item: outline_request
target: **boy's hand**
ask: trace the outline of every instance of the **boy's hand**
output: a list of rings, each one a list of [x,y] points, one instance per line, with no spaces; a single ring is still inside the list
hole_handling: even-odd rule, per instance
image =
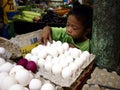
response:
[[[69,44],[69,47],[74,48],[76,48],[73,44]]]
[[[51,31],[51,27],[47,26],[46,25],[43,29],[43,32],[41,37],[40,38],[40,43],[46,45],[47,45],[48,40],[51,44],[52,42],[52,38],[51,33],[52,35]]]

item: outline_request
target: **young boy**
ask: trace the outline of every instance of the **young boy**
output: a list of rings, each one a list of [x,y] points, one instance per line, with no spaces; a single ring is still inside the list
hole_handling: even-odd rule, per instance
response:
[[[43,33],[40,39],[40,43],[44,44],[48,43],[46,42],[48,41],[52,42],[52,40],[56,40],[54,41],[60,40],[61,42],[65,42],[69,43],[70,48],[71,47],[75,47],[83,51],[88,50],[89,50],[89,38],[87,38],[87,34],[91,31],[92,21],[92,8],[86,5],[80,5],[80,2],[79,4],[77,3],[78,4],[73,4],[73,8],[71,10],[68,15],[67,23],[66,24],[66,28],[61,28],[46,26],[43,28]]]

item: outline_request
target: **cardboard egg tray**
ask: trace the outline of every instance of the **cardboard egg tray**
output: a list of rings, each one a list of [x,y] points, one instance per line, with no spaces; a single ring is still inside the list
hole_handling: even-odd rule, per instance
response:
[[[0,38],[0,47],[2,47],[6,49],[6,56],[4,57],[14,59],[22,56],[21,51],[19,46],[13,43],[9,40],[5,38],[1,37]]]
[[[120,77],[115,71],[109,72],[108,73],[107,69],[103,68],[105,69],[101,69],[97,67],[96,67],[94,71],[91,75],[91,78],[87,80],[87,83],[83,86],[82,90],[120,90]]]
[[[49,80],[57,85],[61,86],[62,87],[66,90],[77,90],[78,86],[80,88],[82,84],[85,80],[86,78],[87,80],[87,78],[90,74],[93,69],[94,64],[93,66],[93,60],[91,60],[91,62],[85,67],[87,68],[82,69],[84,70],[80,69],[74,74],[73,75],[71,78],[67,79],[64,79],[60,76],[62,75],[55,75],[51,73],[46,71],[46,70],[42,68],[41,70],[39,67],[39,71],[40,75]]]

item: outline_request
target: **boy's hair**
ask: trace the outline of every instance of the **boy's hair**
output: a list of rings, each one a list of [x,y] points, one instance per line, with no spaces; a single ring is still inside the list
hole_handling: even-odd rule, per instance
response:
[[[80,21],[81,21],[85,28],[85,29],[89,29],[87,28],[92,29],[92,17],[93,11],[92,7],[88,6],[89,5],[80,4],[79,2],[75,2],[74,4],[73,2],[73,7],[69,13],[69,15],[72,15],[70,14],[75,15],[76,18]]]

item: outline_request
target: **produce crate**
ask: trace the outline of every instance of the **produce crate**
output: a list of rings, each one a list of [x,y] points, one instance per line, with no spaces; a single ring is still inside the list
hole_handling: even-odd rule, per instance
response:
[[[37,30],[41,29],[45,26],[48,25],[54,27],[64,27],[67,25],[63,23],[52,23],[38,22],[33,22],[19,21],[15,21],[13,22],[14,26],[14,32],[18,34],[23,34],[36,31]]]
[[[35,31],[43,28],[46,24],[43,22],[37,23],[33,22],[19,21],[15,21],[13,22],[14,26],[14,32],[18,34],[23,34]]]

